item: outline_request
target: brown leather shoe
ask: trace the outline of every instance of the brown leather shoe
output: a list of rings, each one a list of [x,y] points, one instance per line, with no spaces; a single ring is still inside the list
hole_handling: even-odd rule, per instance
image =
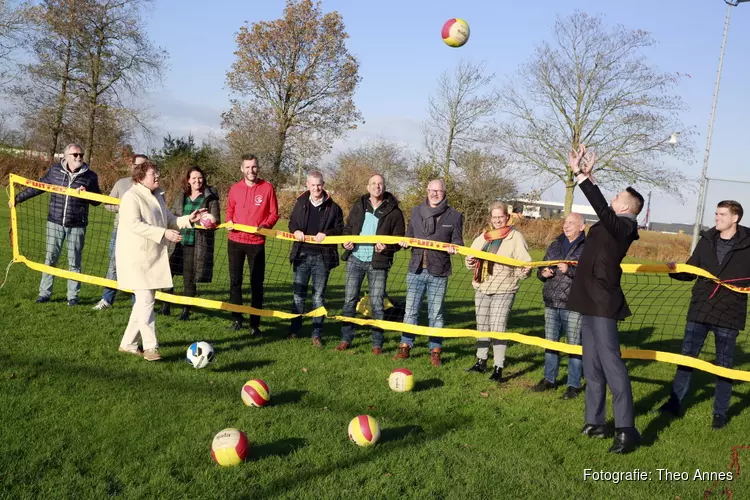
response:
[[[392,358],[395,360],[401,360],[406,359],[410,357],[410,352],[411,348],[408,344],[402,343],[400,345],[399,343],[397,354]]]
[[[351,347],[351,344],[345,341],[341,341],[334,349],[334,350],[339,351],[343,351]]]
[[[431,355],[431,364],[436,367],[441,366],[441,348],[436,347],[436,348],[431,349],[430,353]]]
[[[322,347],[322,343],[320,338],[318,337],[313,337],[312,341],[312,345],[315,347],[320,348]]]
[[[373,347],[372,349],[372,353],[375,355],[381,355],[382,353],[382,348],[380,347]]]

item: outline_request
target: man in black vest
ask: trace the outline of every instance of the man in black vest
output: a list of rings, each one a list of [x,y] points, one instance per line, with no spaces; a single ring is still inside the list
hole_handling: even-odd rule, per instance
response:
[[[691,273],[671,273],[672,278],[685,281],[697,280],[693,288],[682,347],[682,355],[698,357],[709,331],[714,331],[716,358],[716,365],[731,369],[733,362],[733,356],[739,331],[745,328],[747,308],[747,294],[733,291],[710,280]],[[703,269],[722,280],[744,288],[750,281],[750,230],[738,224],[743,215],[743,208],[737,201],[725,200],[718,204],[715,214],[715,227],[701,233],[701,238],[687,264]],[[659,410],[679,416],[682,402],[689,389],[693,368],[678,366],[670,398]],[[712,424],[713,429],[719,430],[726,425],[726,416],[729,406],[732,388],[732,380],[717,376]],[[674,262],[669,266],[674,269]]]
[[[582,144],[578,152],[571,151],[569,158],[571,171],[576,177],[579,186],[598,215],[599,221],[591,227],[586,240],[586,245],[579,261],[568,302],[568,309],[582,314],[581,326],[584,372],[587,381],[585,392],[585,423],[581,434],[591,437],[605,437],[606,405],[606,390],[608,385],[612,393],[616,432],[610,452],[625,453],[632,451],[641,437],[635,427],[632,391],[627,368],[621,357],[617,322],[631,315],[620,284],[622,272],[620,265],[633,241],[638,239],[637,217],[644,204],[643,197],[630,186],[614,197],[609,205],[591,176],[596,157],[593,153],[583,161],[587,149]]]
[[[307,191],[298,197],[291,214],[289,222],[289,231],[293,233],[296,240],[291,249],[290,256],[294,274],[294,296],[292,313],[303,314],[309,282],[312,281],[312,304],[314,309],[325,306],[325,293],[330,271],[339,265],[339,257],[336,245],[324,245],[305,242],[305,235],[314,236],[317,243],[321,243],[327,236],[341,235],[343,230],[343,212],[339,205],[335,203],[324,189],[325,184],[322,173],[318,171],[311,171],[307,177]],[[317,347],[322,347],[321,340],[324,316],[313,317],[312,344]],[[302,326],[302,316],[291,319],[289,338],[296,338]]]

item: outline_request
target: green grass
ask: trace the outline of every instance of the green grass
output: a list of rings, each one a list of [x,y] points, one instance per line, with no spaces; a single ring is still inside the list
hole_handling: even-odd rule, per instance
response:
[[[130,312],[130,301],[121,295],[113,309],[98,313],[91,310],[102,290],[84,284],[79,308],[64,305],[64,281],[56,281],[54,302],[36,306],[39,273],[16,264],[0,294],[0,396],[0,496],[8,498],[101,498],[107,496],[177,498],[504,498],[698,498],[714,484],[710,481],[660,482],[657,471],[728,471],[732,446],[748,444],[748,385],[735,386],[729,426],[717,433],[710,429],[714,377],[696,371],[684,418],[670,422],[649,412],[667,397],[674,366],[654,362],[628,361],[636,403],[637,425],[645,437],[643,445],[627,457],[607,454],[609,442],[580,437],[584,400],[561,401],[562,389],[537,395],[528,389],[542,377],[543,351],[514,343],[508,351],[506,384],[492,384],[483,376],[462,371],[473,362],[473,341],[466,339],[447,340],[444,367],[429,367],[424,339],[419,341],[413,357],[402,364],[390,360],[398,341],[397,333],[388,333],[384,357],[370,355],[368,334],[361,332],[351,353],[332,352],[340,325],[329,321],[325,349],[315,350],[308,339],[285,340],[287,322],[264,319],[262,341],[226,329],[230,317],[221,312],[197,311],[186,324],[171,316],[156,319],[163,360],[154,364],[116,352]],[[675,319],[685,311],[688,286],[629,276],[628,294],[636,316],[624,325],[623,343],[643,347],[679,347],[680,325]],[[211,461],[209,449],[214,434],[227,426],[245,430],[251,443],[250,461],[236,468],[220,468]],[[540,335],[539,280],[525,280],[514,310],[513,329]],[[471,327],[472,304],[467,272],[458,271],[451,281],[446,324]],[[267,272],[267,307],[286,310],[291,295],[289,264],[279,256]],[[347,441],[346,430],[349,420],[362,412],[376,417],[382,428],[381,442],[373,448],[359,448]],[[272,388],[272,405],[261,409],[244,407],[239,395],[242,384],[250,378],[263,378]],[[640,469],[651,472],[651,481],[618,483],[583,481],[585,468],[608,471]],[[218,352],[215,363],[203,370],[193,370],[183,360],[186,347],[195,340],[209,340]],[[410,394],[390,392],[386,378],[397,365],[413,369],[418,385]],[[101,275],[103,237],[91,239],[83,269]],[[743,473],[732,482],[722,482],[716,489],[730,488],[737,499],[750,494],[750,479]],[[342,267],[331,277],[331,311],[339,310]],[[403,296],[403,284],[392,275],[388,292],[395,297]],[[221,299],[221,286],[201,285],[198,292]],[[0,199],[0,231],[7,231],[7,204]],[[89,232],[108,231],[104,213]],[[11,260],[10,248],[2,245],[0,263]],[[740,452],[741,465],[750,466],[750,452]],[[278,248],[277,242],[269,243],[269,255],[283,255]]]

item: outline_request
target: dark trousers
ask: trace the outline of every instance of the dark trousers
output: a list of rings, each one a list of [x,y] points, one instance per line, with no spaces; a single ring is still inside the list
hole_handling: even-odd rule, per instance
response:
[[[195,262],[195,248],[194,244],[189,246],[182,246],[183,270],[184,296],[192,297],[196,297],[196,285]]]
[[[312,308],[316,309],[325,305],[325,294],[330,270],[326,268],[322,254],[318,253],[301,253],[293,264],[294,287],[292,309],[292,313],[299,314],[304,314],[306,300],[308,293],[308,283],[312,281]],[[313,326],[312,337],[321,337],[325,316],[313,317],[312,322]],[[290,332],[296,334],[300,331],[302,324],[302,316],[291,319]]]
[[[716,366],[731,368],[733,363],[733,356],[739,332],[736,330],[698,323],[688,322],[686,326],[682,348],[682,354],[691,357],[697,357],[701,350],[709,331],[714,331],[716,357]],[[730,402],[732,387],[732,380],[717,376],[715,389],[714,406],[714,414],[726,415]],[[680,405],[689,389],[693,368],[679,366],[674,380],[671,398]]]
[[[263,289],[265,270],[265,247],[261,244],[244,244],[228,240],[228,257],[230,280],[230,303],[242,306],[242,288],[245,259],[247,259],[250,276],[251,306],[261,310],[263,306]],[[250,327],[257,328],[260,324],[260,317],[256,315],[250,315]],[[233,317],[237,320],[242,320],[242,314],[234,312]]]
[[[585,398],[585,423],[595,425],[604,425],[606,421],[606,391],[608,386],[612,393],[615,424],[617,428],[634,427],[634,410],[632,390],[627,368],[621,357],[617,321],[613,319],[582,315],[581,328],[583,352],[583,367],[586,379]]]

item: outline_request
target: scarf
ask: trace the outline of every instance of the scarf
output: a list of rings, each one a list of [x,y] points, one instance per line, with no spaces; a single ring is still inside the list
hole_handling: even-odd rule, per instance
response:
[[[510,226],[505,226],[496,230],[492,230],[491,227],[486,228],[483,235],[485,242],[481,251],[497,254],[503,241],[508,235],[513,228]],[[487,278],[493,274],[494,262],[483,260],[485,259],[475,259],[474,277],[474,281],[478,283],[483,283]]]
[[[448,209],[448,202],[446,197],[435,207],[430,206],[429,201],[426,197],[425,200],[419,207],[419,213],[422,219],[425,238],[427,238],[435,233],[438,218]]]

